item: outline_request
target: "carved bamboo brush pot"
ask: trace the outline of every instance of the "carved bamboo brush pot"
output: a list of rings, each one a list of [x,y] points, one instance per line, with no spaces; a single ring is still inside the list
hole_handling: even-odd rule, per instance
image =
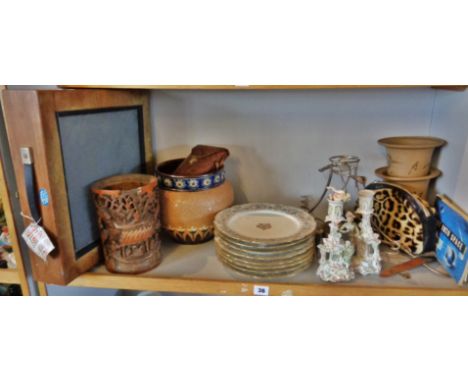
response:
[[[160,227],[159,212],[159,201],[157,189],[157,178],[151,175],[137,174],[129,174],[116,176],[104,179],[93,184],[91,188],[97,213],[103,252],[107,269],[112,272],[125,273],[138,273],[147,271],[159,265],[161,260],[159,231]]]

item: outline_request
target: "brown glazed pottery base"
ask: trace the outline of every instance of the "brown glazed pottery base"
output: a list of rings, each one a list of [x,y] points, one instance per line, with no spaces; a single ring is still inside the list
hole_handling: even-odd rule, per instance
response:
[[[160,189],[161,211],[161,220],[163,229],[177,242],[185,244],[196,244],[208,241],[213,238],[214,232],[214,225],[213,223],[215,215],[222,210],[231,206],[234,200],[233,188],[229,181],[225,181],[224,183],[217,187],[206,190],[191,192],[184,192]]]
[[[178,232],[172,231],[165,229],[164,231],[176,242],[182,244],[199,244],[204,243],[213,239],[214,235],[213,233],[207,234],[206,235],[199,231],[195,233],[187,232]]]

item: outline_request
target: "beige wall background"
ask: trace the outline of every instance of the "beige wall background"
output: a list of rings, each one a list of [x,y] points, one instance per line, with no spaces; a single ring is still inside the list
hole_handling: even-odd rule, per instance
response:
[[[440,152],[439,161],[439,167],[444,171],[444,175],[440,182],[437,183],[438,190],[450,196],[468,212],[468,92],[451,92],[437,91],[434,102],[434,110],[430,133],[442,137],[448,141],[448,145]]]
[[[301,195],[309,194],[316,199],[323,189],[327,176],[316,171],[327,162],[329,156],[337,154],[353,154],[361,157],[360,172],[370,180],[375,180],[374,169],[386,165],[385,150],[376,143],[379,138],[395,135],[434,135],[447,139],[449,143],[436,157],[436,163],[445,172],[436,184],[437,191],[446,193],[453,197],[460,195],[459,189],[468,176],[462,169],[468,158],[464,155],[467,144],[468,120],[468,92],[450,92],[423,88],[419,89],[355,89],[333,90],[269,91],[152,91],[151,98],[152,121],[158,162],[187,155],[191,147],[201,143],[225,146],[231,150],[231,156],[226,165],[227,176],[234,183],[237,202],[254,201],[266,201],[299,205]],[[323,216],[325,209],[323,205],[317,213]],[[459,201],[467,207],[466,199]]]

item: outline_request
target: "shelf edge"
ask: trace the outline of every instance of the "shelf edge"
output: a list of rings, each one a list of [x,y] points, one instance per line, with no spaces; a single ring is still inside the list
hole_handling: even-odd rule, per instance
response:
[[[17,269],[0,269],[0,283],[11,284],[20,284],[20,278]]]
[[[167,292],[211,294],[220,295],[235,295],[246,296],[253,295],[253,289],[254,285],[268,286],[270,295],[280,296],[287,295],[306,296],[310,295],[325,296],[353,295],[360,296],[370,296],[374,295],[381,296],[394,296],[411,295],[415,296],[454,295],[468,295],[468,289],[461,288],[447,289],[420,287],[411,288],[380,286],[365,286],[349,284],[293,284],[262,281],[240,281],[205,279],[170,278],[127,275],[109,274],[85,273],[69,284],[69,286],[103,288]]]

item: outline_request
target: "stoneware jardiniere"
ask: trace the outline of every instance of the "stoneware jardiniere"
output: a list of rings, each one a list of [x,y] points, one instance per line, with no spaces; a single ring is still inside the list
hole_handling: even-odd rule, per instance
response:
[[[224,167],[214,172],[196,176],[172,175],[183,159],[177,159],[164,162],[157,166],[157,174],[160,187],[161,217],[162,227],[175,241],[185,244],[193,244],[205,242],[213,238],[214,234],[214,218],[217,213],[233,204],[234,195],[231,183],[225,179]]]
[[[397,137],[390,137],[381,139],[377,142],[386,147],[388,163],[387,173],[389,176],[414,178],[415,177],[423,177],[430,174],[432,157],[435,149],[447,143],[442,139],[434,137],[416,136],[399,136]]]

